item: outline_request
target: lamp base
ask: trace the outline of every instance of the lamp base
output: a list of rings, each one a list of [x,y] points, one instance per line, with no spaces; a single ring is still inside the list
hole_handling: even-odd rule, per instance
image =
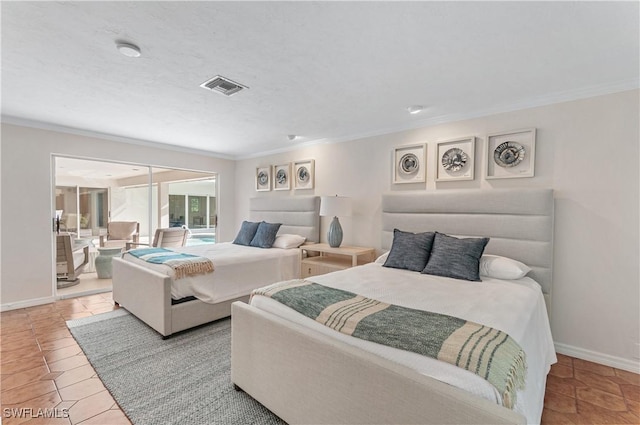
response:
[[[342,241],[343,237],[343,231],[338,219],[338,217],[334,216],[327,233],[327,240],[330,246],[335,248],[339,247]]]

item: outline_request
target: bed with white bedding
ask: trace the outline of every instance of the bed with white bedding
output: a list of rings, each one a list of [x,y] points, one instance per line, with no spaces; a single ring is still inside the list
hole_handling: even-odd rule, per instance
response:
[[[383,197],[383,247],[390,248],[389,233],[398,228],[414,232],[436,230],[456,235],[492,237],[484,253],[507,256],[528,263],[532,269],[528,277],[512,280],[482,277],[482,282],[472,282],[383,267],[379,264],[372,264],[309,279],[325,286],[341,289],[392,304],[450,315],[496,328],[509,334],[525,351],[528,364],[524,389],[518,391],[514,409],[503,407],[500,395],[490,383],[470,372],[431,358],[341,334],[265,296],[254,296],[250,304],[235,303],[232,307],[232,382],[289,423],[540,423],[546,378],[550,365],[556,361],[545,304],[550,300],[553,221],[553,195],[551,190],[496,190],[491,191],[463,191],[418,195],[390,194]]]
[[[172,251],[199,256],[210,259],[215,264],[215,271],[210,274],[199,274],[176,279],[174,270],[166,265],[149,263],[128,253],[124,253],[122,259],[147,268],[171,278],[171,299],[177,300],[194,297],[206,303],[216,303],[246,295],[256,288],[256,282],[272,282],[297,278],[300,273],[300,250],[273,248],[264,249],[250,246],[237,245],[230,242],[208,244],[171,248]]]
[[[209,258],[214,266],[214,272],[177,278],[172,268],[164,264],[153,264],[127,253],[123,257],[113,259],[113,300],[138,317],[165,337],[182,330],[225,317],[229,316],[231,302],[247,299],[251,291],[258,287],[285,279],[297,278],[300,273],[300,249],[261,248],[230,243],[219,243],[172,248],[173,251]],[[317,242],[319,238],[319,197],[254,198],[250,200],[250,220],[282,223],[278,234],[294,234],[304,236],[308,242]]]

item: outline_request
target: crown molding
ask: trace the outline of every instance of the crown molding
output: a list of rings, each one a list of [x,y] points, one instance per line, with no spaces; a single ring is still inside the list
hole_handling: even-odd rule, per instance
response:
[[[1,121],[5,123],[84,136],[185,153],[200,155],[229,160],[242,160],[263,157],[288,152],[295,151],[319,144],[333,144],[406,131],[437,125],[516,111],[617,93],[640,88],[640,78],[630,79],[573,90],[552,93],[547,95],[534,97],[507,104],[497,105],[486,109],[437,116],[411,122],[404,125],[377,129],[367,132],[336,137],[311,140],[288,147],[245,154],[226,155],[209,151],[156,142],[147,141],[63,126],[59,125],[9,116],[1,115]]]
[[[179,152],[206,156],[220,159],[235,160],[236,158],[231,155],[226,155],[209,151],[174,145],[131,138],[93,131],[64,126],[56,124],[32,120],[11,116],[1,115],[0,120],[3,123],[32,128],[82,136],[101,139],[123,143]]]
[[[258,152],[247,155],[239,155],[234,158],[240,160],[262,157],[280,153],[288,152],[319,144],[329,144],[346,142],[361,139],[412,130],[437,125],[511,112],[573,101],[639,89],[640,85],[640,77],[626,80],[594,86],[577,90],[558,92],[542,96],[535,97],[512,103],[494,106],[489,108],[461,113],[448,114],[414,121],[408,124],[401,126],[382,128],[373,131],[341,137],[320,139],[310,141],[287,148]]]

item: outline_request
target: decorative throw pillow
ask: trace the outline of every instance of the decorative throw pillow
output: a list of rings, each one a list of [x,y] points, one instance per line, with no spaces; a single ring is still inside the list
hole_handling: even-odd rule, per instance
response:
[[[297,248],[305,242],[306,238],[302,236],[293,234],[280,234],[282,235],[277,235],[272,247],[276,248],[287,249]]]
[[[385,267],[403,269],[420,272],[424,269],[430,254],[435,235],[433,232],[417,233],[418,234],[394,229],[394,236],[392,246],[388,256],[383,265]]]
[[[485,254],[480,258],[479,271],[480,275],[500,279],[512,280],[521,278],[531,271],[531,268],[519,261],[509,258],[500,256]]]
[[[259,225],[255,234],[249,245],[251,246],[263,248],[271,248],[276,238],[277,233],[282,223],[269,223],[262,221]]]
[[[236,244],[249,246],[256,233],[260,223],[254,222],[243,221],[241,228],[238,233],[233,243]]]
[[[485,248],[490,238],[457,238],[441,233],[436,232],[430,257],[422,273],[472,281],[480,281],[479,272],[479,262]]]

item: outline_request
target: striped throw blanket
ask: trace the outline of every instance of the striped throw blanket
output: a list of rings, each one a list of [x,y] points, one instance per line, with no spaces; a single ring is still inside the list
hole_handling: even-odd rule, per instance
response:
[[[517,343],[506,333],[492,328],[451,316],[389,304],[342,290],[327,287],[307,281],[299,279],[278,283],[255,290],[251,294],[267,296],[322,324],[347,335],[431,357],[463,368],[480,376],[496,387],[502,397],[502,404],[509,409],[514,407],[517,390],[524,387],[526,368],[525,353]]]
[[[139,249],[134,249],[127,252],[135,257],[150,263],[167,265],[173,269],[175,273],[175,279],[179,279],[184,277],[212,273],[214,270],[214,264],[207,258],[184,253],[180,253],[163,248],[143,248]]]

